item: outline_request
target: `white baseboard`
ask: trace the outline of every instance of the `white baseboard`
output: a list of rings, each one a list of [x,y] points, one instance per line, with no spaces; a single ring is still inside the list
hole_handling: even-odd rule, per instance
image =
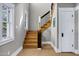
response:
[[[41,48],[36,48],[39,50],[41,50]]]
[[[50,43],[52,47],[56,53],[60,53],[61,51],[56,48],[53,44],[53,43],[50,42]]]
[[[52,48],[53,48],[56,53],[60,53],[62,51],[60,51],[54,46],[52,42],[48,41],[46,42],[42,42],[42,44],[50,44]]]
[[[11,56],[15,56],[24,48],[22,46],[19,48],[13,53],[12,54]]]
[[[77,50],[74,51],[75,54],[79,54],[79,51]]]
[[[42,42],[42,44],[50,44],[52,42],[49,41],[45,41],[47,42]]]

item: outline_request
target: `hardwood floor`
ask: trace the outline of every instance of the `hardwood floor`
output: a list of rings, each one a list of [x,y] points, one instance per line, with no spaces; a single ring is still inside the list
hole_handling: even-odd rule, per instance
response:
[[[49,45],[47,44],[48,45],[43,45],[43,48],[40,50],[36,48],[31,48],[33,49],[29,48],[31,49],[27,48],[29,49],[24,49],[16,56],[78,56],[73,53],[55,53],[54,49]]]

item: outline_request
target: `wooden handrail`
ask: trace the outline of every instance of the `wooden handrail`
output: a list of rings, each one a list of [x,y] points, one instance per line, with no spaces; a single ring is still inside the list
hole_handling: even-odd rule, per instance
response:
[[[41,15],[41,19],[45,17],[46,15],[50,13],[50,10],[42,16]]]

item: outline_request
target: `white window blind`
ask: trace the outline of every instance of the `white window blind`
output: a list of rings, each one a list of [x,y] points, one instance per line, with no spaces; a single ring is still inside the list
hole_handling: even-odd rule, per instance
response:
[[[14,6],[13,8],[11,4],[0,4],[0,43],[3,44],[2,42],[7,42],[8,39],[10,41],[14,39],[14,29],[13,31],[14,27],[13,24],[14,26],[14,20],[13,22],[14,18]]]

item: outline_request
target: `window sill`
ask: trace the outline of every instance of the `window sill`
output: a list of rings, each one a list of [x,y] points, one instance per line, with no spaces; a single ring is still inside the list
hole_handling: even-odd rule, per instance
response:
[[[0,41],[0,46],[4,45],[12,41],[14,41],[14,39],[8,38]]]

